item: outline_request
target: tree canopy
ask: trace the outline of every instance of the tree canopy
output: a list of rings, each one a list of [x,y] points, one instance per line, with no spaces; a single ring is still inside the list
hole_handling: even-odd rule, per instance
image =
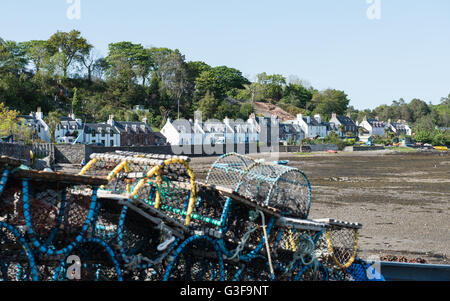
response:
[[[440,105],[432,105],[421,99],[412,99],[409,103],[402,99],[394,100],[391,105],[383,105],[371,110],[356,110],[350,103],[350,99],[346,92],[338,89],[317,90],[307,81],[291,75],[287,78],[282,74],[261,72],[251,81],[239,70],[229,66],[212,66],[202,61],[187,61],[181,50],[162,47],[146,47],[136,42],[122,41],[109,44],[108,52],[103,58],[79,31],[73,30],[68,32],[58,31],[45,40],[35,40],[19,42],[0,39],[0,102],[22,114],[28,114],[39,106],[55,122],[58,117],[73,112],[87,122],[103,122],[113,113],[118,119],[131,120],[141,119],[145,116],[132,111],[133,105],[142,105],[149,111],[145,115],[153,127],[161,127],[167,118],[191,118],[197,109],[205,110],[204,116],[217,119],[228,117],[245,119],[252,113],[254,102],[269,102],[277,105],[291,114],[321,114],[324,120],[328,120],[332,113],[343,114],[350,113],[353,118],[361,121],[363,117],[378,117],[383,120],[405,120],[420,128],[427,129],[434,126],[450,127],[450,95],[443,97]]]

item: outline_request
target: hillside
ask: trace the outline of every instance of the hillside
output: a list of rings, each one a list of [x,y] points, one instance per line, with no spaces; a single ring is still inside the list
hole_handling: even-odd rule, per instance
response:
[[[288,113],[279,107],[275,105],[269,103],[261,102],[255,102],[253,105],[255,113],[256,115],[261,114],[266,117],[270,117],[272,115],[276,115],[280,120],[284,122],[284,121],[291,120],[295,118],[296,117]]]

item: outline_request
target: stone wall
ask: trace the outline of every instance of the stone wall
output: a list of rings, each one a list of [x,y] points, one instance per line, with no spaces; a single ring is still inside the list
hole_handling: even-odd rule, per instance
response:
[[[86,149],[88,146],[80,144],[73,145],[69,144],[54,144],[54,149],[55,163],[61,163],[80,164],[83,159],[85,159]]]
[[[89,160],[89,156],[93,153],[105,153],[118,151],[124,151],[159,154],[180,155],[184,155],[192,157],[211,156],[218,156],[226,153],[233,152],[244,153],[248,154],[266,151],[270,151],[270,147],[259,146],[255,143],[253,144],[218,144],[214,146],[205,147],[201,145],[192,145],[176,146],[172,147],[171,145],[157,146],[145,146],[127,147],[128,146],[119,147],[86,146],[85,160]]]
[[[383,150],[386,148],[383,146],[353,146],[352,149],[352,151],[368,151],[379,150]]]
[[[30,163],[30,155],[31,147],[29,146],[24,145],[15,143],[0,143],[0,155],[3,156],[7,156],[23,160],[28,166]]]
[[[310,145],[312,153],[313,152],[326,151],[331,150],[338,151],[339,149],[337,145],[335,144],[312,144],[314,145]]]
[[[161,146],[138,146],[108,147],[78,144],[74,145],[68,144],[36,144],[31,147],[18,144],[0,143],[0,154],[23,159],[29,162],[30,156],[29,152],[32,150],[36,158],[41,157],[51,156],[51,160],[55,163],[72,164],[80,164],[83,159],[88,162],[92,153],[108,153],[118,151],[116,150],[135,152],[160,154],[179,155],[184,155],[192,157],[211,156],[218,156],[227,153],[234,152],[244,154],[249,154],[269,152],[292,152],[290,153],[317,151],[338,150],[338,146],[334,144],[328,145],[324,144],[301,146],[289,146],[269,147],[255,143],[249,144],[220,144],[213,146],[206,147],[201,145],[185,145],[180,147],[167,145]]]

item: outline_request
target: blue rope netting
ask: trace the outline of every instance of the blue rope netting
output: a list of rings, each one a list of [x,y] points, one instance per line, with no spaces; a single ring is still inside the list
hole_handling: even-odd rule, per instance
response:
[[[179,222],[185,219],[192,191],[183,190],[173,175],[175,169],[169,170],[171,177],[162,177],[162,183],[148,180],[145,184],[147,190],[139,196],[119,201],[110,199],[97,199],[97,187],[90,187],[82,202],[71,199],[82,186],[78,186],[73,190],[63,188],[58,191],[60,198],[52,206],[56,208],[48,219],[51,223],[44,227],[37,222],[39,215],[49,213],[44,210],[49,207],[36,208],[40,203],[34,199],[36,188],[45,189],[45,184],[28,179],[15,180],[15,185],[7,180],[10,173],[8,169],[3,170],[0,180],[0,213],[8,218],[14,215],[16,224],[0,222],[0,246],[0,279],[70,281],[67,274],[70,264],[66,260],[74,254],[80,258],[82,275],[93,281],[152,280],[236,280],[291,280],[331,280],[333,271],[344,272],[356,281],[383,281],[383,277],[371,264],[358,258],[345,270],[328,264],[318,255],[320,240],[326,239],[326,230],[304,230],[278,224],[280,216],[305,220],[310,212],[311,185],[304,172],[285,166],[269,166],[237,154],[228,154],[215,161],[206,179],[216,185],[224,184],[236,194],[255,201],[254,208],[244,202],[238,202],[228,194],[222,195],[216,190],[199,185],[195,200],[192,222],[188,226]],[[8,185],[22,186],[20,198],[15,195],[14,206],[2,200]],[[80,206],[80,213],[75,226],[67,215],[74,214],[74,206]],[[11,256],[11,247],[19,251],[17,260]],[[155,200],[158,195],[161,199],[160,208],[154,208]],[[270,210],[278,206],[279,215],[271,215]],[[300,200],[301,206],[297,207],[296,200]],[[215,179],[214,168],[218,173]]]

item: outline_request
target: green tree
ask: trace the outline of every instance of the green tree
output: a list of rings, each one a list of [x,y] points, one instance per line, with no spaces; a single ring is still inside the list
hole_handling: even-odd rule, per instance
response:
[[[55,143],[55,132],[58,125],[61,121],[61,113],[59,112],[53,111],[52,113],[51,111],[45,119],[45,121],[49,127],[49,131],[50,137],[52,143]]]
[[[0,103],[0,137],[8,136],[13,135],[15,141],[23,141],[27,144],[31,142],[32,132],[30,128],[25,124],[23,120],[17,117],[19,114],[17,111],[8,109],[4,103]]]
[[[343,115],[347,111],[348,105],[350,101],[344,91],[337,90],[333,89],[328,89],[322,92],[318,92],[314,93],[311,101],[314,108],[313,113],[322,115],[325,120],[328,120],[331,116],[332,113],[336,113],[338,115]]]
[[[82,104],[80,100],[78,99],[77,92],[77,88],[74,88],[73,90],[72,107],[72,112],[77,116],[81,116],[82,114]]]
[[[423,129],[415,133],[414,138],[414,140],[420,143],[431,143],[433,139],[433,135],[432,131]]]
[[[7,72],[17,75],[23,71],[28,63],[28,60],[26,56],[26,50],[23,44],[20,44],[14,41],[5,41],[0,44],[0,72],[4,73]]]
[[[298,84],[290,83],[285,87],[284,94],[284,98],[282,99],[294,99],[298,101],[294,104],[291,100],[291,104],[296,106],[297,107],[301,108],[306,109],[306,104],[311,101],[313,95],[311,91],[312,90],[307,89],[304,87]]]
[[[437,131],[434,135],[431,142],[433,146],[446,146],[447,144],[446,136],[445,136],[444,132],[440,131]]]
[[[281,75],[277,74],[269,75],[264,72],[257,75],[257,83],[263,87],[264,94],[264,98],[270,101],[275,103],[279,101],[283,96],[283,88],[286,83],[286,78]]]
[[[249,118],[250,114],[254,113],[254,109],[252,104],[250,103],[244,103],[240,105],[238,118],[243,120],[247,120]]]
[[[199,101],[199,110],[202,111],[203,115],[205,119],[210,119],[215,117],[215,113],[219,103],[212,93],[208,91],[207,91],[206,95]]]
[[[419,99],[412,99],[408,106],[410,110],[412,115],[412,119],[414,122],[429,114],[430,113],[430,109],[426,102],[423,101]]]
[[[239,70],[225,66],[221,66],[210,69],[215,73],[221,90],[223,94],[233,89],[243,89],[245,84],[250,84],[247,78],[245,78]]]
[[[185,106],[185,97],[188,90],[190,90],[190,83],[188,79],[189,74],[187,68],[184,55],[177,49],[173,50],[165,48],[151,48],[149,52],[154,62],[155,73],[161,81],[161,89],[166,90],[170,98],[176,103],[178,116]],[[191,103],[187,104],[191,106]]]
[[[136,44],[129,42],[120,42],[118,43],[113,43],[109,44],[109,48],[108,55],[105,59],[108,63],[110,67],[108,71],[110,76],[117,77],[128,81],[140,79],[142,86],[144,86],[152,71],[154,64],[151,51],[149,49],[145,49],[141,44]]]
[[[196,99],[200,99],[204,97],[208,92],[212,93],[216,98],[222,99],[224,96],[224,92],[219,84],[219,80],[216,73],[212,70],[206,70],[201,73],[197,78],[195,82],[195,95]]]
[[[69,69],[74,61],[75,61],[81,56],[85,54],[92,46],[88,43],[86,39],[81,36],[81,31],[73,30],[67,33],[59,31],[51,36],[48,41],[49,47],[57,51],[55,51],[53,62],[58,65],[58,66],[62,71],[64,79],[68,77]]]
[[[23,45],[26,50],[26,54],[29,60],[33,63],[36,74],[40,74],[41,70],[49,67],[50,59],[54,54],[54,48],[50,47],[48,41],[42,40],[31,40],[33,41],[24,42]]]

